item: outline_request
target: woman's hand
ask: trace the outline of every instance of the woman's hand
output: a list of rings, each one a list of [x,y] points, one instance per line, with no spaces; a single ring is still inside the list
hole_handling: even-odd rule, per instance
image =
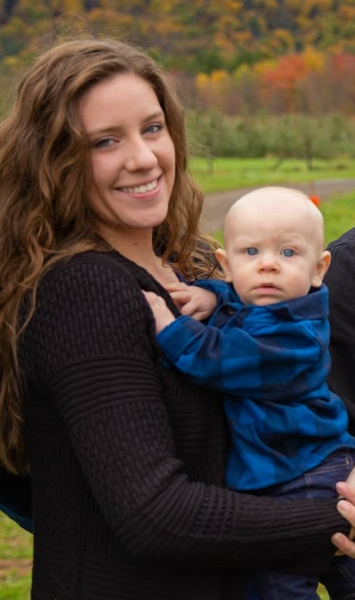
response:
[[[164,300],[159,296],[153,292],[150,292],[142,290],[146,300],[148,303],[153,313],[155,321],[156,329],[156,333],[158,333],[165,327],[171,323],[175,320],[174,316],[167,306]]]
[[[352,541],[355,536],[355,467],[351,472],[346,482],[341,482],[337,483],[336,488],[339,495],[342,499],[338,501],[337,507],[340,514],[352,525],[349,538],[341,533],[337,533],[332,536],[332,541],[338,549],[337,555],[341,554],[345,554],[355,559],[355,543]]]

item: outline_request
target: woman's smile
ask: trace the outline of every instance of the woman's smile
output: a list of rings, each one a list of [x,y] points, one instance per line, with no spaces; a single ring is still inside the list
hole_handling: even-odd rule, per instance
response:
[[[158,181],[156,178],[155,180],[147,184],[143,184],[118,188],[120,191],[125,192],[132,194],[139,194],[141,195],[156,190],[156,189],[158,185]]]

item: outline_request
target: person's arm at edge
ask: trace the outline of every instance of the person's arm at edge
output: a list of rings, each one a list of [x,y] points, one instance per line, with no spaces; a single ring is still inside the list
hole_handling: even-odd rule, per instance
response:
[[[332,362],[331,370],[328,379],[329,387],[341,397],[347,408],[349,416],[349,432],[355,435],[355,308],[355,261],[354,257],[355,243],[355,232],[351,231],[344,235],[349,237],[349,241],[336,241],[330,244],[328,248],[331,252],[332,260],[324,281],[329,291],[330,350]]]

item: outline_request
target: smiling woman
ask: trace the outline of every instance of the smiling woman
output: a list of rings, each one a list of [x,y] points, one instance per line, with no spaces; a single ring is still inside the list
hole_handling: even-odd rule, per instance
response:
[[[20,84],[15,104],[0,128],[0,351],[2,358],[0,389],[0,460],[4,468],[17,473],[30,471],[34,543],[32,599],[106,600],[216,600],[247,599],[243,571],[257,565],[323,566],[335,552],[330,537],[336,532],[349,533],[350,525],[338,513],[335,500],[295,500],[290,504],[278,499],[248,496],[225,488],[224,473],[227,432],[219,395],[194,385],[164,363],[155,338],[153,316],[141,290],[153,291],[166,300],[175,315],[179,313],[167,291],[169,285],[217,274],[214,252],[216,245],[199,233],[202,194],[188,173],[184,113],[169,78],[144,52],[115,40],[79,40],[61,43],[37,58]],[[16,498],[0,485],[0,506],[4,506],[15,517]],[[349,519],[355,523],[354,508],[349,502]],[[355,502],[355,493],[347,487],[348,499]]]
[[[127,244],[131,247],[136,236],[138,242],[151,246],[151,229],[166,218],[175,178],[175,151],[173,142],[166,124],[164,113],[150,84],[137,75],[130,73],[122,73],[102,82],[85,93],[79,102],[79,114],[90,144],[92,179],[89,193],[91,206],[95,213],[100,233],[117,250],[122,252]]]

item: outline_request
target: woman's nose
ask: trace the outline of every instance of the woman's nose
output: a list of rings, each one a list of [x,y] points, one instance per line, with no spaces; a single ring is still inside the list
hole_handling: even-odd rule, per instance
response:
[[[158,164],[158,160],[154,152],[148,143],[140,137],[137,137],[127,143],[126,149],[125,164],[126,168],[131,171],[142,170],[148,170],[153,168]]]

